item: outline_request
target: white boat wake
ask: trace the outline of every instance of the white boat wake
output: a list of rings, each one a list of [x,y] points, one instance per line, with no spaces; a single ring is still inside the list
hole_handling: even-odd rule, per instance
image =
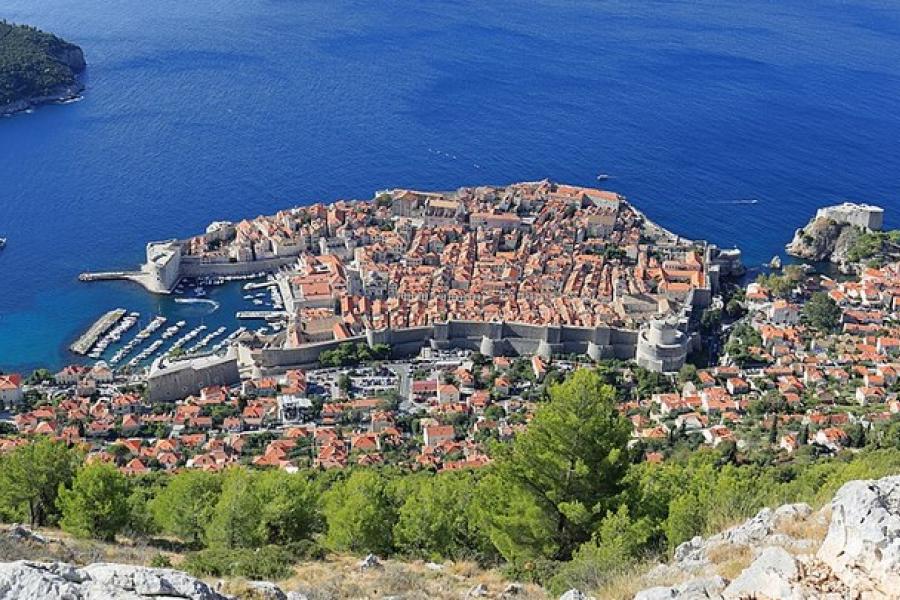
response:
[[[209,313],[215,312],[220,306],[219,302],[213,300],[201,298],[177,298],[173,301],[180,304],[204,304],[208,305],[212,307]]]

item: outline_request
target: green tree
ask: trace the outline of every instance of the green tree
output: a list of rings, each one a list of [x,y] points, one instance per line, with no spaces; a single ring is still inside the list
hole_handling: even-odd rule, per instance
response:
[[[701,330],[707,333],[710,333],[718,329],[722,320],[722,313],[721,309],[708,309],[703,312],[700,321]]]
[[[840,322],[841,310],[834,300],[825,292],[816,292],[803,307],[803,321],[812,327],[823,332],[830,332],[835,330]]]
[[[475,486],[478,476],[473,470],[435,475],[430,474],[418,477],[411,491],[405,494],[406,500],[400,508],[398,521],[392,530],[398,550],[409,556],[424,559],[447,559],[458,560],[476,558],[480,563],[496,556],[489,539],[481,532],[472,516]]]
[[[59,515],[56,505],[57,496],[60,486],[69,486],[82,457],[80,452],[69,449],[65,444],[46,438],[42,438],[17,448],[0,460],[0,502],[8,512],[26,517],[32,526],[41,526],[55,522]]]
[[[318,495],[313,481],[306,475],[301,473],[291,474],[278,470],[271,470],[255,474],[255,488],[260,501],[260,535],[265,542],[271,544],[285,544],[311,538],[313,533],[319,530],[321,518],[318,512]]]
[[[674,497],[668,508],[668,515],[663,526],[670,550],[678,545],[703,531],[705,524],[706,513],[695,495],[688,493]]]
[[[639,398],[648,398],[656,393],[665,393],[673,391],[672,383],[666,375],[640,367],[635,367],[634,371],[636,382],[636,391]]]
[[[262,544],[261,515],[262,504],[253,489],[252,475],[245,468],[237,467],[228,470],[224,475],[221,492],[210,519],[205,528],[205,537],[208,546],[218,548],[255,548]]]
[[[64,530],[78,537],[91,537],[107,541],[113,541],[116,534],[126,526],[129,520],[129,484],[125,476],[109,463],[91,463],[78,471],[70,488],[60,487],[58,503],[62,512],[60,524]]]
[[[30,385],[34,385],[46,382],[54,381],[54,375],[47,369],[41,368],[35,370],[26,378],[25,383]]]
[[[197,470],[190,470],[175,474],[149,505],[156,522],[165,532],[177,536],[187,543],[197,545],[202,541],[205,529],[212,517],[221,489],[221,477],[215,474]]]
[[[757,347],[762,345],[762,339],[760,334],[748,323],[739,323],[733,330],[725,347],[727,353],[735,362],[742,365],[747,362],[752,358],[750,351],[750,347]]]
[[[680,369],[678,373],[678,380],[682,385],[689,382],[694,383],[699,383],[699,378],[697,366],[686,362]]]
[[[616,512],[609,511],[600,524],[592,539],[581,546],[576,552],[570,562],[566,563],[551,581],[549,587],[554,594],[559,594],[568,589],[597,589],[614,577],[624,572],[639,559],[651,539],[654,530],[650,520],[646,517],[633,519],[626,505],[621,505]]]
[[[392,529],[396,521],[396,509],[387,477],[377,470],[356,470],[345,481],[336,484],[323,496],[323,512],[327,522],[326,544],[333,549],[358,553],[369,553],[387,554],[393,549]]]
[[[345,393],[349,393],[352,388],[352,382],[350,376],[346,373],[342,373],[338,378],[337,382],[339,389]]]
[[[139,536],[150,536],[158,533],[160,529],[154,518],[150,504],[154,497],[161,489],[168,476],[164,473],[158,472],[154,472],[144,475],[129,478],[130,492],[128,499],[129,515],[129,521],[126,529],[130,535]]]
[[[732,318],[739,318],[744,314],[745,310],[743,305],[740,299],[733,297],[728,302],[725,307],[725,311],[728,316]]]
[[[483,508],[480,514],[489,531],[491,540],[506,559],[514,563],[535,558],[568,559],[579,544],[589,539],[598,522],[613,505],[614,498],[622,489],[622,480],[628,466],[627,444],[631,426],[614,408],[614,389],[602,383],[596,372],[582,368],[563,383],[550,388],[550,401],[539,408],[527,430],[518,436],[510,448],[500,449],[492,474],[481,485]]]

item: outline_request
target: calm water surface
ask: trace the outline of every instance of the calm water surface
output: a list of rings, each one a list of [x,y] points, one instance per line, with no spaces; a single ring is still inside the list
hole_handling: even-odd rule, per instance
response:
[[[768,261],[821,204],[846,199],[874,202],[889,208],[889,224],[898,225],[900,182],[900,6],[896,2],[638,1],[506,1],[172,0],[4,0],[0,18],[37,25],[84,47],[89,66],[84,101],[0,120],[0,235],[10,239],[0,258],[0,370],[71,362],[65,346],[102,312],[116,306],[234,329],[233,310],[248,306],[235,285],[211,292],[222,307],[215,312],[152,297],[128,283],[78,284],[80,271],[132,267],[141,260],[146,240],[190,235],[216,219],[238,219],[317,200],[370,196],[375,189],[398,186],[449,189],[464,185],[550,178],[590,186],[600,171],[615,176],[603,185],[624,194],[657,221],[683,234],[743,248],[749,264]]]

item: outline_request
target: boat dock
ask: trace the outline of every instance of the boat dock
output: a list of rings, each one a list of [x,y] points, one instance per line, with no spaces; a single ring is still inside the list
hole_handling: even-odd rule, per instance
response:
[[[236,315],[238,319],[275,319],[288,316],[288,313],[283,311],[271,311],[261,310],[257,311],[249,310],[247,311],[238,311]]]
[[[120,320],[126,314],[126,310],[121,308],[110,311],[101,316],[77,341],[70,346],[71,351],[82,355],[86,355],[90,349],[102,335]]]

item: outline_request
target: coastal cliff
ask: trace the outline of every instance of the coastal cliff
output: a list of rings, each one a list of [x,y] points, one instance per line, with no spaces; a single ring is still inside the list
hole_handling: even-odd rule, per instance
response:
[[[848,223],[842,223],[827,218],[815,217],[806,226],[796,231],[792,240],[786,247],[788,254],[800,258],[816,262],[828,261],[837,264],[845,263],[848,259],[850,250],[862,234],[862,230]]]
[[[876,266],[900,258],[900,230],[882,231],[883,208],[846,203],[838,206],[821,209],[806,226],[796,231],[792,240],[786,247],[788,254],[806,260],[818,262],[827,261],[839,266],[841,271],[847,273],[859,270],[860,266]]]
[[[68,100],[76,97],[85,88],[78,76],[86,69],[86,63],[82,49],[53,35],[28,26],[0,22],[0,116],[26,110],[37,105]]]

